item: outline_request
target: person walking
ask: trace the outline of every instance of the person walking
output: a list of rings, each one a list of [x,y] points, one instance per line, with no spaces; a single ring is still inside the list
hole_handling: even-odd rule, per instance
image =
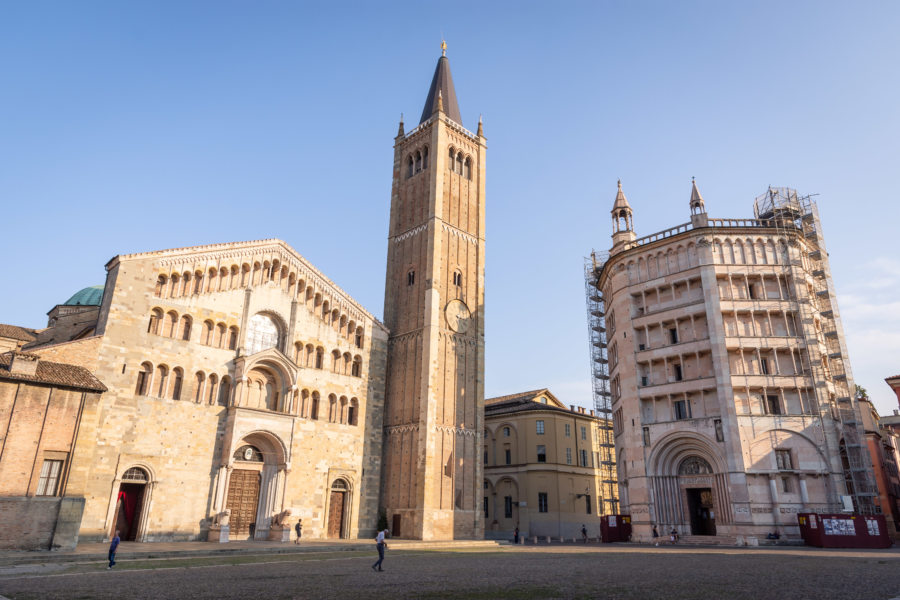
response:
[[[583,541],[585,543],[587,543],[587,530],[585,525],[583,523],[581,530]]]
[[[677,543],[678,539],[678,533],[677,529],[673,527],[673,528],[670,533],[670,540],[673,545]]]
[[[120,543],[119,530],[116,530],[115,535],[111,541],[108,556],[109,563],[107,569],[109,570],[116,564],[115,557],[118,547]]]
[[[295,544],[300,544],[302,533],[302,519],[299,519],[297,523],[295,525],[295,529],[296,535]]]
[[[379,531],[375,539],[379,558],[376,563],[372,565],[372,569],[379,572],[383,572],[382,565],[386,548],[387,550],[387,545],[385,541],[385,536],[388,532],[388,529],[384,529],[383,531]]]
[[[652,530],[652,536],[656,546],[659,546],[659,534],[656,525],[653,525]]]
[[[517,525],[514,530],[514,542],[515,544],[519,544],[519,529]]]

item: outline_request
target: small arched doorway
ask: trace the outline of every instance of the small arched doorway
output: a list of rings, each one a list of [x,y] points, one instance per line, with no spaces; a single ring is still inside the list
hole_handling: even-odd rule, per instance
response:
[[[345,523],[347,520],[347,514],[349,510],[349,487],[346,481],[342,479],[336,479],[332,484],[330,488],[329,508],[328,512],[327,535],[328,538],[344,538],[348,537]]]
[[[117,495],[114,515],[112,535],[117,530],[122,541],[134,541],[138,539],[144,511],[145,499],[149,477],[146,471],[138,467],[131,467],[123,474]]]
[[[226,501],[226,508],[230,510],[230,536],[239,539],[253,538],[255,532],[259,500],[261,475],[264,462],[263,455],[257,447],[250,445],[242,445],[234,453],[234,467],[231,473]]]
[[[692,535],[716,536],[714,492],[711,480],[713,470],[709,462],[702,458],[694,455],[686,458],[679,464],[678,475],[686,496]]]

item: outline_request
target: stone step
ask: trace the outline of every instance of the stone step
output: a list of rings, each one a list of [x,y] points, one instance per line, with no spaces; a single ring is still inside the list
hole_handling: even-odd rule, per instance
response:
[[[679,537],[678,543],[688,545],[705,545],[728,546],[737,546],[737,540],[736,536],[719,536],[685,535]]]

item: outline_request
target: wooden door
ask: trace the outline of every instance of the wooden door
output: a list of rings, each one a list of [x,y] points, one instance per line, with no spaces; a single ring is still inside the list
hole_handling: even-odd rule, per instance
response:
[[[249,536],[251,532],[251,527],[255,525],[259,497],[260,475],[257,471],[234,469],[231,475],[225,508],[231,509],[230,522],[230,534],[236,536]]]
[[[345,492],[331,491],[328,525],[328,538],[340,538],[342,531]]]

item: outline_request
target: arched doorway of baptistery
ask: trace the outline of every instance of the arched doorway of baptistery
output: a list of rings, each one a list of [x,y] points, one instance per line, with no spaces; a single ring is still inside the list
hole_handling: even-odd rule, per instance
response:
[[[684,505],[687,509],[692,535],[709,536],[716,536],[716,507],[713,476],[713,470],[708,461],[698,456],[689,456],[680,463],[678,469],[679,484],[685,499]]]

